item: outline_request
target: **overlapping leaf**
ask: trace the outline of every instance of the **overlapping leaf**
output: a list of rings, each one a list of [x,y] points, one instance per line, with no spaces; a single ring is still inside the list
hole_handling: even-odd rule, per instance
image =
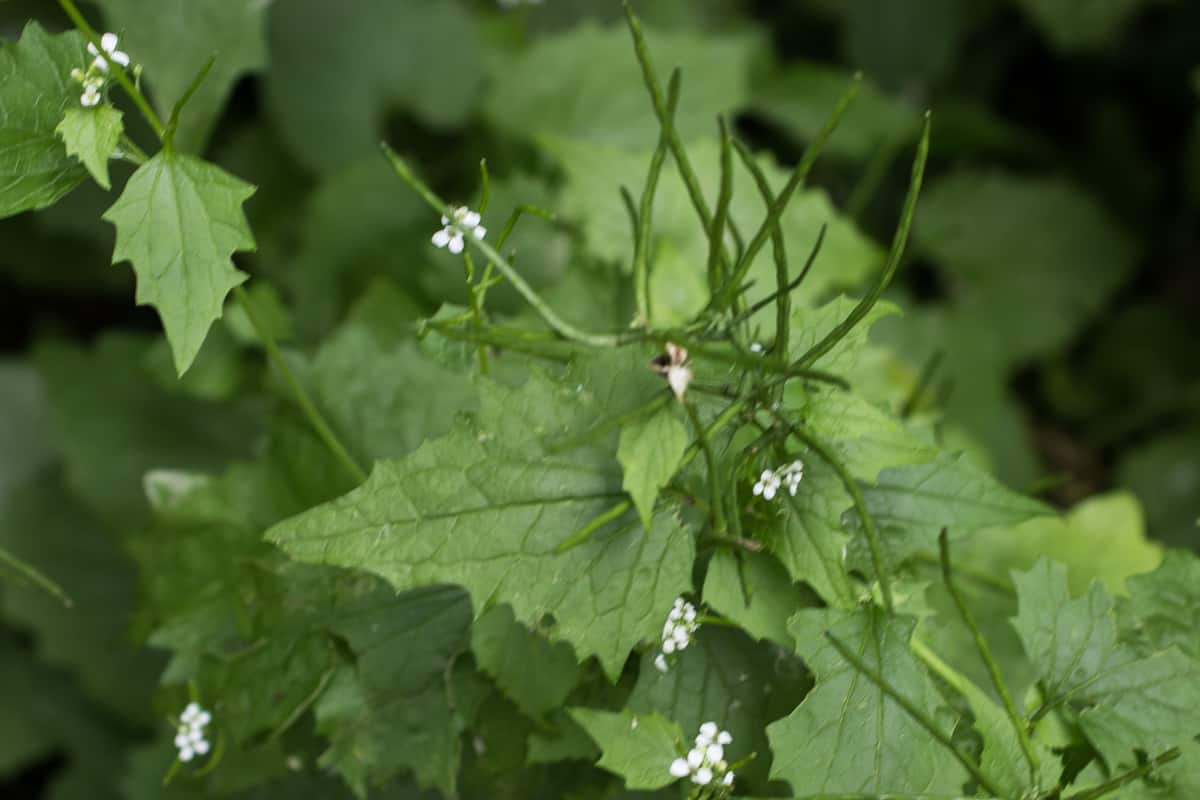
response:
[[[83,37],[75,32],[51,35],[35,22],[30,22],[17,43],[0,45],[0,219],[27,210],[46,208],[74,188],[87,176],[84,168],[67,153],[55,132],[67,109],[79,107],[81,87],[69,77],[70,70],[85,67],[87,60]]]
[[[266,537],[298,560],[364,569],[381,576],[399,590],[437,583],[454,583],[466,587],[478,612],[494,600],[511,604],[518,621],[535,628],[548,613],[556,620],[548,635],[571,644],[580,658],[595,654],[610,675],[615,675],[638,640],[658,635],[664,609],[689,585],[694,546],[691,536],[670,513],[659,513],[648,532],[631,521],[620,521],[595,533],[581,545],[560,553],[558,546],[620,500],[620,478],[613,456],[595,449],[548,453],[541,443],[547,436],[566,436],[594,401],[592,392],[610,393],[623,382],[612,373],[567,380],[570,390],[535,372],[523,389],[511,390],[488,384],[481,385],[482,409],[478,417],[402,459],[378,462],[368,482],[345,497],[271,528]],[[634,375],[649,374],[642,363],[626,361]]]

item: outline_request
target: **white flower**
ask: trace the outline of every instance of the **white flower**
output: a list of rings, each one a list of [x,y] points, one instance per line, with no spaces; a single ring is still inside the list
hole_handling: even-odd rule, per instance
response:
[[[209,752],[210,744],[205,735],[204,729],[212,720],[211,714],[193,701],[187,705],[179,718],[174,744],[178,751],[178,758],[184,762],[190,761],[197,755],[203,756]]]
[[[662,673],[669,671],[669,663],[666,657],[686,649],[690,644],[691,638],[699,628],[698,617],[695,607],[680,597],[676,599],[663,626],[661,638],[661,652],[654,658],[654,665]]]
[[[100,103],[102,98],[95,84],[87,84],[80,98],[80,102],[83,107],[89,108],[94,107]]]
[[[676,778],[690,777],[691,782],[700,786],[711,786],[715,784],[717,788],[708,790],[704,797],[723,798],[728,797],[734,781],[734,776],[725,760],[724,745],[732,743],[732,736],[726,731],[721,730],[715,722],[709,721],[701,725],[698,734],[695,738],[696,745],[682,758],[676,758],[669,767],[670,774]]]
[[[110,32],[104,34],[101,38],[101,46],[105,54],[101,56],[94,44],[90,43],[87,46],[88,53],[94,57],[93,65],[96,69],[107,72],[108,68],[108,59],[110,59],[123,67],[127,67],[131,60],[126,53],[116,49],[118,44],[118,36]]]
[[[753,342],[749,347],[750,351],[754,353],[759,354],[763,352],[764,348],[762,344],[757,342]]]
[[[487,229],[480,224],[481,220],[481,215],[464,207],[460,207],[452,211],[451,217],[443,215],[441,221],[443,228],[433,234],[432,241],[438,248],[447,248],[453,254],[461,254],[464,248],[464,235],[469,233],[477,239],[482,240],[486,235]]]
[[[761,496],[767,501],[773,500],[782,486],[786,486],[789,495],[795,497],[803,476],[803,462],[797,460],[780,467],[775,470],[767,469],[762,472],[758,481],[754,484],[752,491],[755,496]]]

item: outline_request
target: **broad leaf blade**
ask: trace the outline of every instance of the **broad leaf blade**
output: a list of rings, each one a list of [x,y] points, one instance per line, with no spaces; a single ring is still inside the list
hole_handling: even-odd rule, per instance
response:
[[[248,277],[234,267],[230,257],[237,250],[254,250],[255,242],[241,206],[256,189],[213,165],[189,156],[164,150],[142,166],[131,177],[119,199],[103,216],[118,229],[113,261],[130,260],[137,275],[137,303],[154,305],[163,322],[178,372],[181,376],[194,360],[212,323],[222,315],[223,302],[229,292]]]
[[[615,678],[630,650],[641,640],[658,637],[665,613],[677,595],[690,589],[694,541],[670,513],[659,513],[648,532],[630,521],[611,524],[577,547],[559,553],[559,544],[613,506],[622,497],[615,463],[610,456],[590,451],[547,453],[539,442],[587,404],[592,389],[611,391],[602,374],[578,384],[586,390],[563,390],[537,373],[521,390],[510,390],[486,383],[481,388],[484,410],[476,421],[465,421],[446,437],[428,442],[405,458],[379,462],[367,483],[342,498],[271,528],[266,537],[298,560],[365,569],[386,578],[398,591],[441,582],[463,585],[470,592],[477,613],[494,600],[511,604],[518,622],[538,628],[548,613],[557,621],[547,635],[572,644],[579,659],[596,654],[608,674]]]
[[[823,634],[828,630],[919,708],[932,717],[938,700],[934,688],[908,651],[914,621],[903,617],[890,618],[878,607],[854,611],[803,611],[794,618],[790,628],[801,653],[817,678],[816,686],[790,716],[767,727],[767,732],[775,758],[772,776],[789,781],[796,796],[824,794],[943,793],[951,796],[959,791],[965,777],[960,765],[906,711],[841,656]]]
[[[576,707],[569,712],[599,746],[602,753],[598,765],[623,777],[627,788],[633,790],[650,790],[662,788],[677,780],[668,772],[672,761],[681,755],[682,734],[678,725],[655,713],[639,714],[630,711],[610,712]]]
[[[56,129],[56,133],[61,137],[69,154],[78,158],[101,187],[107,190],[111,187],[109,175],[108,162],[115,152],[123,130],[122,112],[109,105],[105,104],[91,109],[69,108]]]
[[[82,166],[67,154],[55,132],[65,110],[79,107],[82,88],[68,76],[71,70],[85,66],[88,60],[82,36],[74,32],[50,36],[36,21],[26,26],[18,43],[0,46],[0,219],[24,211],[44,208],[53,204],[84,180],[86,173]]]
[[[645,527],[649,528],[659,490],[668,483],[675,474],[691,439],[687,427],[678,417],[674,408],[667,407],[659,409],[650,415],[627,426],[621,432],[617,456],[624,470],[623,487],[631,496]]]

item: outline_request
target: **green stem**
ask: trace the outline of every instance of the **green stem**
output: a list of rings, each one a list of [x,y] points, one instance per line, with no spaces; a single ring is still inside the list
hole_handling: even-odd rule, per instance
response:
[[[741,257],[724,289],[726,297],[718,299],[727,303],[738,285],[744,280],[754,259],[778,225],[780,219],[796,190],[803,184],[820,153],[840,122],[842,117],[858,93],[861,83],[861,74],[858,74],[840,99],[822,129],[806,148],[799,163],[792,173],[786,185],[770,205],[767,215]]]
[[[944,350],[939,349],[925,363],[914,387],[898,413],[902,419],[908,419],[918,408],[925,396],[933,380],[945,354]]]
[[[1029,736],[1023,719],[1017,710],[987,642],[981,631],[973,614],[960,593],[954,580],[950,557],[947,531],[944,527],[939,534],[939,553],[943,581],[961,618],[970,631],[980,655],[986,666],[993,685],[1000,697],[1030,768],[1030,773],[1035,785],[1039,774],[1040,762]]]
[[[683,404],[695,432],[700,449],[704,456],[709,480],[711,509],[714,530],[720,535],[726,534],[726,523],[723,506],[722,484],[720,478],[717,461],[709,440],[709,436],[701,421],[693,403],[685,399]]]
[[[131,81],[121,66],[110,59],[106,59],[111,73],[137,107],[160,141],[164,138],[166,128],[137,86]],[[99,36],[82,15],[72,0],[58,0],[59,4],[75,26],[100,53],[104,53]]]
[[[61,586],[33,566],[18,558],[3,547],[0,547],[0,564],[5,565],[19,575],[56,598],[67,608],[73,608],[73,602]]]
[[[732,179],[732,162],[730,137],[724,117],[718,115],[718,122],[720,138],[720,179],[717,203],[711,226],[708,230],[709,240],[709,253],[707,263],[707,273],[710,293],[716,292],[726,277],[722,272],[722,255],[724,251],[724,237],[733,190]]]
[[[552,361],[565,362],[571,359],[571,351],[561,350],[567,344],[558,339],[542,341],[540,347],[537,340],[504,335],[502,329],[498,329],[493,326],[463,328],[453,325],[443,325],[441,320],[426,320],[422,324],[448,339],[475,344],[486,344],[499,348],[509,350]]]
[[[891,685],[883,676],[860,659],[843,643],[830,632],[826,631],[825,636],[842,657],[892,699],[937,741],[945,747],[972,776],[981,787],[994,797],[1002,797],[1004,794],[976,763],[958,748],[949,737],[926,714]]]
[[[128,156],[127,160],[138,165],[144,164],[148,159],[146,153],[126,134],[122,132],[120,140],[120,149]]]
[[[1095,800],[1121,788],[1128,784],[1149,774],[1159,767],[1177,759],[1182,755],[1181,750],[1176,747],[1166,751],[1148,762],[1119,775],[1102,784],[1065,796],[1062,800]]]
[[[633,12],[628,0],[623,0],[624,9],[634,44],[635,53],[642,71],[643,78],[663,134],[667,137],[672,155],[696,213],[705,231],[710,231],[712,224],[712,215],[705,199],[699,180],[675,128],[661,92],[640,21]],[[723,253],[722,257],[728,264],[728,258]]]
[[[803,429],[792,424],[777,411],[768,407],[768,412],[793,436],[814,452],[836,472],[847,491],[851,496],[852,502],[861,519],[868,542],[874,571],[880,584],[880,588],[885,607],[890,613],[894,608],[889,574],[886,568],[879,536],[873,518],[869,512],[857,482],[847,469],[826,445]]]
[[[794,285],[789,282],[785,244],[778,218],[771,232],[776,278],[776,290],[766,302],[776,302],[776,332],[773,353],[787,355],[790,326],[790,312],[791,308],[790,293],[806,275],[815,258],[815,251],[819,249],[824,237],[825,225],[821,228],[816,247]],[[738,141],[735,146],[742,162],[753,178],[762,197],[769,209],[774,200],[774,193],[766,176],[757,161],[745,146]],[[742,321],[749,318],[766,304],[760,301],[738,315],[730,326],[732,328]]]
[[[767,306],[778,301],[781,295],[788,295],[802,284],[809,273],[821,250],[827,229],[827,223],[822,223],[817,239],[800,273],[783,288],[782,292],[778,290],[770,295],[761,299],[739,314],[732,320],[729,327],[733,327],[750,318]],[[786,307],[790,316],[790,300]],[[786,347],[778,352],[786,353]]]
[[[594,347],[615,347],[642,339],[641,334],[594,334],[583,331],[560,318],[536,292],[494,248],[485,241],[468,235],[467,242],[482,253],[502,274],[534,309],[550,328],[566,339]],[[397,175],[438,213],[445,213],[447,205],[415,175],[409,167],[385,142],[381,147]]]
[[[463,253],[465,277],[472,321],[477,329],[483,327],[482,297],[480,289],[475,283],[475,265],[470,253]],[[479,342],[477,349],[477,356],[481,375],[487,376],[489,370],[488,360],[486,352],[486,344]]]
[[[673,396],[669,392],[663,391],[650,400],[622,413],[606,417],[584,432],[550,443],[546,448],[547,453],[559,453],[579,447],[615,430],[619,429],[650,415],[667,406]]]
[[[179,119],[183,109],[206,78],[216,61],[215,53],[206,62],[194,77],[184,93],[174,105],[162,139],[164,148],[170,152],[173,148],[173,138],[177,128]]]
[[[648,329],[651,324],[651,298],[649,268],[649,252],[653,203],[662,167],[669,145],[668,127],[662,127],[659,140],[651,160],[636,217],[636,234],[633,267],[633,276],[638,317]],[[673,120],[680,94],[681,72],[677,69],[672,72],[668,86],[667,114],[669,120]]]
[[[364,470],[357,464],[326,422],[291,369],[269,330],[258,313],[253,301],[243,287],[239,286],[234,288],[233,292],[237,300],[241,304],[264,346],[269,357],[293,392],[296,402],[318,436],[351,476],[359,483],[365,482],[368,476]]]
[[[868,294],[862,298],[845,320],[828,333],[822,340],[814,345],[795,363],[799,366],[810,366],[827,353],[866,316],[890,283],[902,260],[920,192],[929,149],[930,133],[930,117],[927,113],[923,130],[912,169],[909,187],[902,211],[900,222],[881,276]]]
[[[559,543],[556,548],[556,552],[562,553],[583,544],[598,530],[609,522],[618,518],[627,512],[632,508],[632,501],[626,497],[609,509],[598,515],[578,531]]]

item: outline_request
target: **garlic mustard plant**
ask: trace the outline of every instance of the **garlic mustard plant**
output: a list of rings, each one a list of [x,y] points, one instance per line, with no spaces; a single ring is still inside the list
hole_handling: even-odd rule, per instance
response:
[[[682,598],[676,599],[661,632],[661,652],[656,655],[654,662],[656,668],[661,672],[667,672],[671,661],[675,655],[687,649],[700,626],[696,608]]]
[[[669,766],[668,771],[674,778],[689,778],[691,782],[701,787],[712,787],[720,790],[720,796],[727,796],[735,783],[735,774],[725,759],[725,747],[733,742],[733,737],[727,731],[721,730],[715,722],[710,721],[702,724],[692,747],[684,757],[676,758]]]
[[[804,474],[804,466],[802,461],[796,460],[777,468],[764,470],[752,488],[753,494],[769,501],[774,499],[781,487],[785,488],[790,496],[795,497]]]
[[[202,756],[208,753],[210,749],[210,744],[205,734],[205,729],[211,721],[211,714],[193,701],[187,705],[179,717],[174,744],[177,749],[179,761],[189,762],[197,756]]]

